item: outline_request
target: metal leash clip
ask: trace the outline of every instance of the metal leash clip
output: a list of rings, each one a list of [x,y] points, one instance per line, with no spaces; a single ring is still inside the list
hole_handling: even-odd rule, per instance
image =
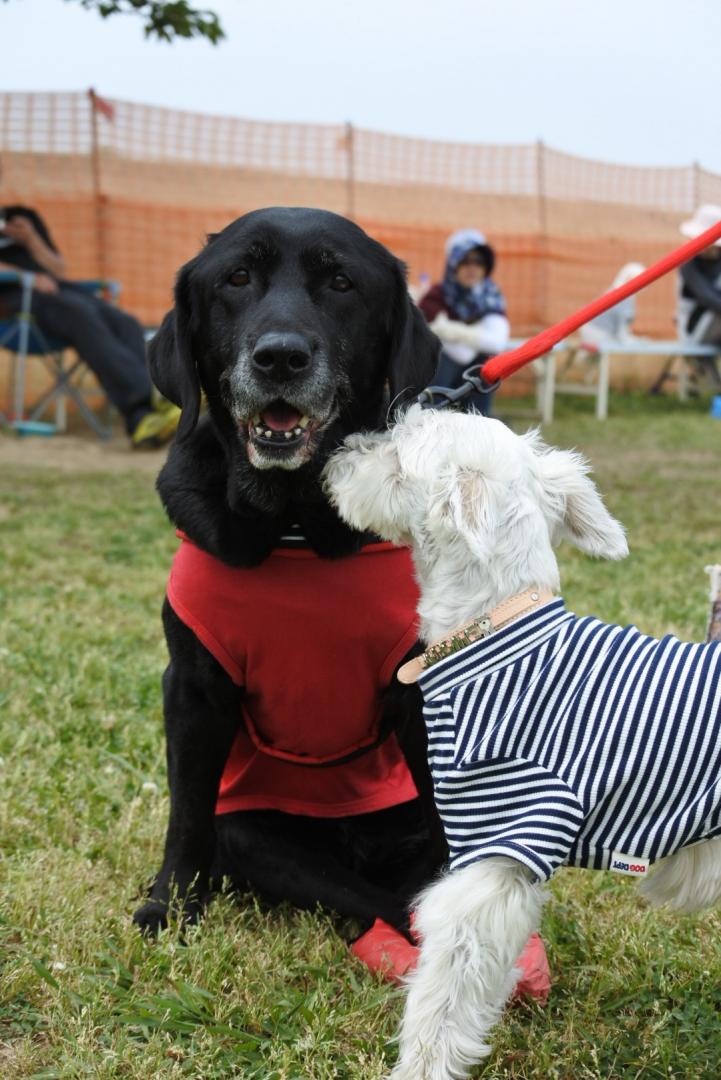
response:
[[[430,386],[424,389],[415,399],[423,408],[432,408],[439,409],[448,407],[464,412],[464,402],[473,391],[482,394],[489,394],[494,392],[500,384],[500,379],[489,385],[484,382],[482,373],[483,365],[479,364],[468,368],[463,374],[463,384],[455,389],[441,386]]]

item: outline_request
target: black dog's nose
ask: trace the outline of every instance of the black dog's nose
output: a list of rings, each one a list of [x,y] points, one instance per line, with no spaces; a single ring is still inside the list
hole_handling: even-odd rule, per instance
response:
[[[267,332],[258,339],[252,354],[252,365],[258,372],[276,379],[291,379],[307,371],[312,361],[312,352],[310,344],[301,334],[294,332]]]

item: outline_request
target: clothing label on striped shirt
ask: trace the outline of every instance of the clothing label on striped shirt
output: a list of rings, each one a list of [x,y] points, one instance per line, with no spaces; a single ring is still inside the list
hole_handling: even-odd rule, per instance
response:
[[[618,873],[634,876],[644,877],[648,872],[650,864],[648,860],[618,852],[612,852],[610,858],[609,869]]]

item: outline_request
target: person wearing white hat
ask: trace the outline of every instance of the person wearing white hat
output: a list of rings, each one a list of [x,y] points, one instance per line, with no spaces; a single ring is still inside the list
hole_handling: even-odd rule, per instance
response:
[[[446,264],[443,280],[433,285],[419,301],[419,306],[434,333],[440,338],[443,346],[433,384],[450,388],[461,386],[464,373],[467,369],[504,350],[508,344],[510,332],[503,295],[491,277],[495,262],[495,253],[483,234],[474,229],[463,229],[451,234],[446,243]],[[469,405],[485,415],[490,413],[492,395],[474,392],[466,399]]]
[[[677,322],[679,334],[684,340],[699,344],[721,345],[721,239],[707,248],[680,268],[678,286]],[[721,220],[721,205],[705,204],[698,207],[692,218],[681,224],[680,231],[685,237],[694,238]],[[716,358],[700,361],[705,371],[717,388],[721,388],[721,376]]]

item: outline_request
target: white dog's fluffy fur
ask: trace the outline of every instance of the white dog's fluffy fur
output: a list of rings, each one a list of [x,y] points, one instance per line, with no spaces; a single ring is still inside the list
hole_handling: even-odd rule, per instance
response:
[[[545,447],[536,432],[519,437],[498,421],[471,415],[411,408],[391,432],[350,436],[326,467],[326,487],[341,516],[353,526],[411,546],[420,587],[421,636],[433,642],[527,588],[559,589],[559,574],[552,546],[565,538],[590,555],[620,560],[628,553],[623,528],[606,510],[580,454]],[[391,1080],[461,1080],[490,1049],[486,1040],[515,982],[514,962],[539,923],[544,891],[519,862],[500,857],[483,859],[443,877],[420,897],[415,916],[422,948],[418,969],[411,978],[400,1038],[400,1055]],[[721,888],[721,837],[670,855],[644,883],[644,893],[654,902],[687,911],[717,902]]]

